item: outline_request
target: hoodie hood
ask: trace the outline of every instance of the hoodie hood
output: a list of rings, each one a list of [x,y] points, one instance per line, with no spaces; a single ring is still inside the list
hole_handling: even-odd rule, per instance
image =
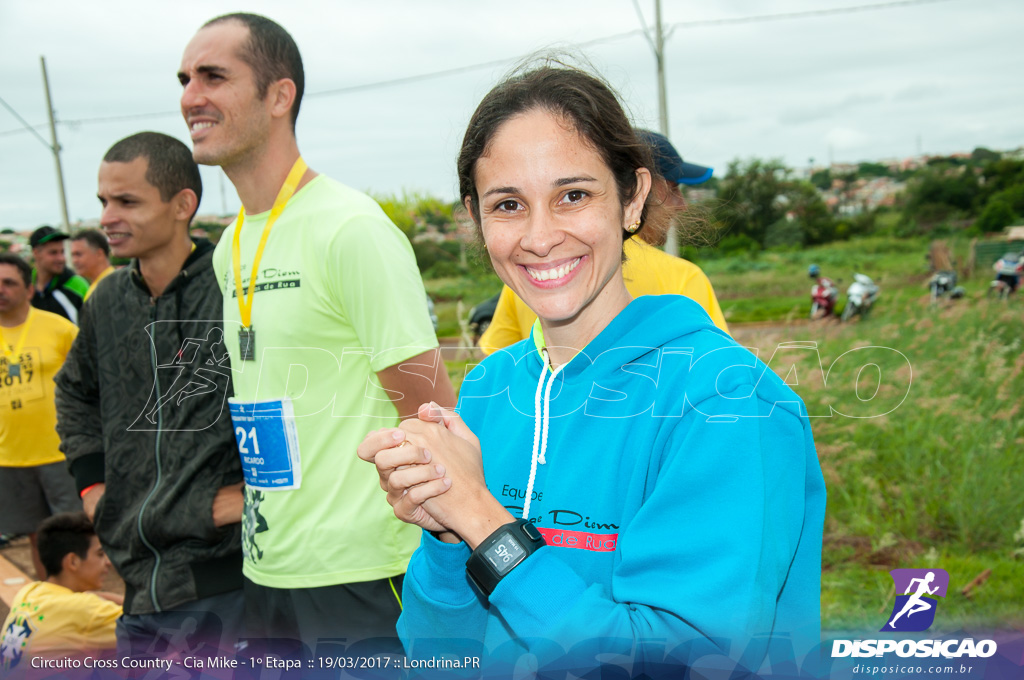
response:
[[[561,372],[566,380],[587,379],[613,368],[596,364],[595,359],[613,349],[623,362],[636,361],[662,346],[678,344],[675,341],[698,331],[709,330],[728,341],[730,336],[716,327],[704,309],[690,298],[678,295],[661,295],[656,296],[642,296],[635,299],[617,316],[584,349],[576,348],[577,354],[563,366]],[[538,371],[547,364],[542,355],[546,344],[538,319],[524,350],[533,352],[536,361],[531,363]]]
[[[183,264],[180,272],[168,285],[163,294],[165,294],[174,290],[183,285],[190,277],[194,277],[200,272],[211,266],[210,264],[215,246],[211,241],[205,238],[191,237],[193,248]],[[139,259],[133,259],[130,264],[130,276],[134,284],[147,294],[150,292],[141,273]]]

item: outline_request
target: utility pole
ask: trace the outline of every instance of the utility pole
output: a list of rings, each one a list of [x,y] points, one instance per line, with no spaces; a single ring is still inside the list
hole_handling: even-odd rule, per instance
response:
[[[665,78],[665,61],[664,44],[665,36],[663,31],[661,9],[661,0],[655,0],[655,34],[654,47],[656,59],[658,82],[659,125],[661,134],[669,139],[669,129],[667,93]],[[679,239],[674,219],[667,232],[664,251],[674,256],[679,256]]]
[[[664,44],[667,37],[663,29],[661,10],[661,0],[654,0],[655,19],[653,36],[648,28],[641,9],[637,0],[632,1],[644,31],[644,35],[653,50],[656,62],[657,72],[659,127],[659,132],[667,138],[669,137],[669,128],[667,92],[665,77],[665,61]],[[675,255],[679,255],[679,239],[674,221],[669,227],[664,248],[665,252]]]
[[[669,132],[667,93],[665,79],[664,35],[662,26],[661,7],[661,0],[655,0],[655,27],[656,31],[655,42],[655,53],[657,66],[658,82],[659,122],[661,134],[668,138]]]
[[[45,57],[40,56],[41,64],[51,136],[51,149],[55,159],[63,222],[63,231],[69,234],[70,227],[61,161],[60,156],[60,147],[58,142],[46,66]]]
[[[228,211],[226,205],[226,196],[224,180],[225,175],[222,168],[218,173],[220,193],[221,198],[222,210],[221,215],[224,216],[228,215]]]

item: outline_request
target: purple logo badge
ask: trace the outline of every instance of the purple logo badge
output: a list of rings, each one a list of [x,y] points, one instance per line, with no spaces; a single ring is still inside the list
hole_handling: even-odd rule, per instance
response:
[[[949,575],[945,570],[937,568],[929,569],[895,569],[890,572],[895,584],[896,600],[888,621],[881,631],[919,632],[927,629],[933,624],[937,603],[937,597],[945,597],[949,582]]]

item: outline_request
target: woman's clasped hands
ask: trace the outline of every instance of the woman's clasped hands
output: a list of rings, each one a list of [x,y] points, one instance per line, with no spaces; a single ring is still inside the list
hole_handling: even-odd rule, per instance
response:
[[[381,487],[387,494],[387,499],[399,519],[434,533],[442,541],[451,543],[464,541],[473,548],[500,525],[514,520],[488,490],[485,482],[479,440],[456,413],[431,402],[420,407],[416,418],[403,421],[399,428],[387,428],[370,432],[356,450],[360,458],[376,466]]]

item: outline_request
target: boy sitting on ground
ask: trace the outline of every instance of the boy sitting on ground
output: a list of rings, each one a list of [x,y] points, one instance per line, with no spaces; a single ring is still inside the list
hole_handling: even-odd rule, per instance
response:
[[[0,668],[7,672],[16,668],[25,656],[56,656],[111,649],[115,648],[115,623],[122,613],[122,598],[117,594],[98,592],[111,565],[96,536],[92,524],[83,512],[57,514],[44,520],[38,529],[38,547],[40,559],[48,575],[47,580],[29,583],[18,592],[0,632]]]

